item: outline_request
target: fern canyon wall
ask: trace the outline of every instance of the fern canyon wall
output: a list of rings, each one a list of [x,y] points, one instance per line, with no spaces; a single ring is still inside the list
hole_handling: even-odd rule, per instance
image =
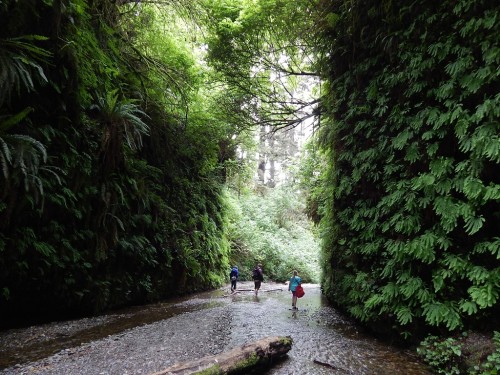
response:
[[[328,202],[323,222],[323,254],[326,265],[323,286],[328,297],[351,315],[380,331],[396,330],[408,337],[417,332],[432,330],[436,332],[483,326],[498,327],[500,287],[500,173],[500,96],[499,92],[500,32],[498,5],[490,1],[424,1],[415,2],[397,1],[321,1],[321,46],[322,66],[327,84],[324,101],[325,115],[320,140],[329,157],[329,168],[325,191]]]
[[[66,0],[0,2],[0,76],[1,94],[0,131],[0,310],[1,318],[37,319],[46,316],[93,313],[121,305],[149,301],[220,284],[228,264],[228,245],[225,238],[224,199],[218,166],[222,158],[216,144],[226,136],[206,118],[205,103],[200,92],[200,76],[191,53],[171,40],[157,37],[157,13],[151,9],[139,9],[137,2]],[[176,11],[190,12],[189,4],[173,3]],[[161,21],[173,25],[177,22],[173,17]]]
[[[98,313],[119,306],[154,301],[197,290],[218,287],[227,281],[229,262],[238,263],[249,279],[254,263],[263,261],[268,278],[283,282],[297,266],[307,282],[321,280],[322,291],[337,308],[374,331],[416,343],[428,333],[448,333],[470,328],[498,331],[500,312],[500,79],[500,10],[491,0],[398,1],[394,0],[175,0],[142,1],[116,0],[0,0],[0,324],[25,323],[29,320]],[[310,138],[305,145],[295,139],[307,127]],[[321,241],[321,260],[316,260],[318,237]],[[261,185],[255,188],[256,171]]]

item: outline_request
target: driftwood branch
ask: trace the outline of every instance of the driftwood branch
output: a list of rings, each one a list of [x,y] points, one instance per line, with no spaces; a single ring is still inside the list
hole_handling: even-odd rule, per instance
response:
[[[208,356],[188,362],[177,364],[151,375],[184,375],[201,373],[220,374],[228,374],[237,371],[242,373],[246,373],[245,371],[258,366],[269,366],[273,361],[286,355],[291,348],[293,339],[289,336],[276,336],[274,337],[268,337],[218,355]]]
[[[339,370],[345,372],[347,372],[347,370],[343,368],[335,366],[335,365],[325,362],[321,361],[317,359],[314,359],[313,362],[320,365],[330,368],[334,369],[335,370]]]

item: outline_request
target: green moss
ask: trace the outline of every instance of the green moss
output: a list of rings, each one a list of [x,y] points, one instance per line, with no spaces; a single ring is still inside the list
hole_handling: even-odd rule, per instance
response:
[[[279,340],[279,342],[286,346],[291,346],[293,342],[293,338],[292,340],[291,336],[287,336],[285,337],[281,337]]]
[[[248,357],[235,364],[232,368],[228,370],[227,374],[233,374],[242,373],[242,371],[253,367],[257,365],[261,359],[256,353],[253,353]],[[224,373],[218,364],[211,367],[201,371],[195,373],[197,374],[204,375],[209,375],[222,374]]]
[[[204,375],[211,375],[222,374],[222,372],[219,365],[213,365],[213,366],[207,369],[197,372],[195,372],[195,374]]]
[[[237,373],[242,370],[250,368],[258,364],[261,359],[256,353],[252,353],[250,356],[243,360],[237,363],[233,368],[228,371],[229,374],[233,373]]]

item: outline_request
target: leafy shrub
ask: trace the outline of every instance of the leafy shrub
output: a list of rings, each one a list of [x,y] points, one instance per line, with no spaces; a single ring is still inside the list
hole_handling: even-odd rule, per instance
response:
[[[470,334],[464,331],[460,337],[446,337],[429,336],[419,344],[421,345],[417,348],[417,352],[427,364],[428,364],[439,374],[451,375],[456,374],[483,375],[497,375],[500,371],[500,333],[495,331],[492,339],[483,334],[476,333]]]
[[[461,349],[461,345],[459,342],[452,338],[441,339],[435,336],[428,336],[421,344],[417,351],[429,365],[436,370],[438,374],[451,375],[458,375],[461,373],[459,368],[460,358],[462,353]]]

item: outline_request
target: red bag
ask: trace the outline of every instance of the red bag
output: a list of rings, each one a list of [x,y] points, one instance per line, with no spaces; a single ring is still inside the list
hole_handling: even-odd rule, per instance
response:
[[[295,293],[297,297],[298,298],[299,298],[303,297],[305,293],[303,287],[300,285],[299,284],[296,288]]]

